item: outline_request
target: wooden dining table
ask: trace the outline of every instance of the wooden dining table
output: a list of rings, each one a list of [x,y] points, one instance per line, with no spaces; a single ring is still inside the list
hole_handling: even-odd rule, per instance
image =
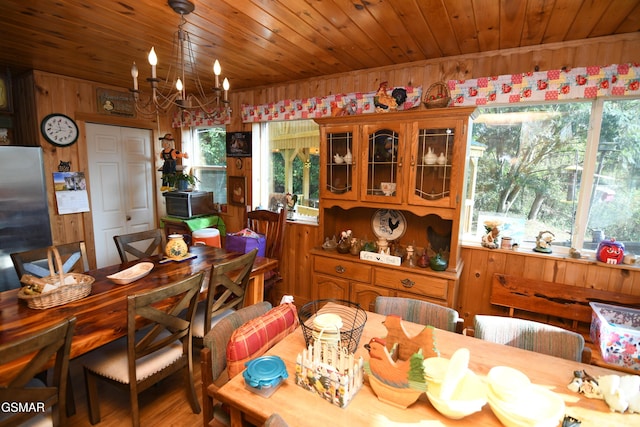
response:
[[[174,261],[164,262],[161,255],[88,271],[86,274],[95,278],[91,292],[87,297],[62,305],[46,309],[32,309],[23,301],[18,298],[19,289],[0,292],[0,343],[12,342],[35,331],[74,315],[77,319],[70,352],[72,359],[126,335],[127,327],[127,296],[139,292],[171,283],[202,271],[207,272],[203,285],[202,300],[206,294],[206,288],[211,267],[241,255],[235,252],[228,252],[223,249],[207,246],[193,246],[188,251],[196,257],[179,262]],[[270,258],[256,257],[251,274],[251,279],[245,295],[245,305],[250,305],[263,300],[264,273],[277,267],[278,261]],[[155,265],[148,275],[129,284],[119,285],[110,280],[108,276],[143,261],[151,262]],[[5,375],[13,370],[16,366],[4,365],[0,367],[0,384],[5,380]]]
[[[405,409],[379,401],[367,381],[346,408],[342,409],[295,384],[295,369],[296,357],[306,347],[302,330],[298,328],[272,348],[267,354],[282,357],[289,376],[269,398],[265,398],[247,389],[242,375],[237,375],[216,391],[215,398],[230,406],[232,427],[241,427],[243,419],[261,423],[276,411],[291,427],[316,425],[323,426],[338,425],[349,426],[403,427],[460,426],[464,425],[485,426],[502,426],[487,403],[480,411],[460,420],[449,419],[440,414],[429,402],[424,392],[417,402]],[[640,414],[612,413],[604,400],[590,399],[567,388],[573,377],[573,372],[583,370],[595,377],[612,374],[619,375],[616,371],[485,341],[475,338],[442,330],[435,330],[435,344],[442,357],[450,358],[458,348],[467,348],[470,352],[469,368],[484,380],[490,369],[495,366],[509,366],[524,372],[533,383],[544,387],[559,395],[565,401],[565,414],[580,420],[582,427],[640,426]],[[385,316],[367,311],[368,318],[355,355],[368,360],[368,352],[362,347],[374,337],[384,337],[387,333],[383,323]],[[403,321],[408,333],[412,336],[417,335],[425,326]]]

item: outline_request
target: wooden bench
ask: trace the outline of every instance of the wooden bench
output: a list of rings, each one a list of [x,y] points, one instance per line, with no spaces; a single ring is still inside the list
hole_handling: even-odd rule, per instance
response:
[[[491,295],[490,300],[491,304],[508,308],[508,316],[515,317],[517,311],[527,312],[520,313],[516,316],[540,321],[573,330],[582,334],[585,338],[586,345],[592,350],[592,363],[620,370],[626,369],[602,362],[600,350],[590,341],[589,330],[592,314],[589,302],[599,302],[636,308],[640,306],[640,296],[636,296],[595,289],[573,286],[503,274],[495,273],[493,277]]]

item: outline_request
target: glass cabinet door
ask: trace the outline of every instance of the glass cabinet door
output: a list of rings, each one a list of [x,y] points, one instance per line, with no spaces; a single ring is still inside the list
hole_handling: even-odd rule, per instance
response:
[[[400,203],[401,199],[402,181],[401,176],[403,131],[401,126],[385,124],[384,127],[364,126],[364,144],[366,153],[364,174],[361,188],[362,200],[386,203]]]
[[[455,138],[456,130],[455,126],[432,127],[419,124],[414,134],[417,138],[411,154],[411,172],[410,181],[412,187],[409,196],[409,202],[413,204],[439,206],[452,206],[452,178],[457,157],[455,153]]]
[[[357,151],[354,143],[358,136],[357,127],[342,126],[344,127],[336,127],[322,128],[321,135],[321,143],[323,146],[321,150],[324,155],[321,166],[321,197],[332,199],[357,200]]]

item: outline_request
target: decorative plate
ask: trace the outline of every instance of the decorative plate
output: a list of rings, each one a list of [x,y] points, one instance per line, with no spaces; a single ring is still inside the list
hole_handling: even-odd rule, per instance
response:
[[[377,238],[384,238],[390,241],[399,239],[403,236],[406,230],[406,219],[400,210],[380,209],[375,212],[372,218],[372,229]]]

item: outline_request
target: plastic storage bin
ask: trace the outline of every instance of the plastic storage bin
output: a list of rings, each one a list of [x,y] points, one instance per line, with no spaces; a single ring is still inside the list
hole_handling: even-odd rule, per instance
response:
[[[600,348],[604,362],[640,371],[640,310],[601,303],[591,302],[592,318],[590,333],[591,340]]]

